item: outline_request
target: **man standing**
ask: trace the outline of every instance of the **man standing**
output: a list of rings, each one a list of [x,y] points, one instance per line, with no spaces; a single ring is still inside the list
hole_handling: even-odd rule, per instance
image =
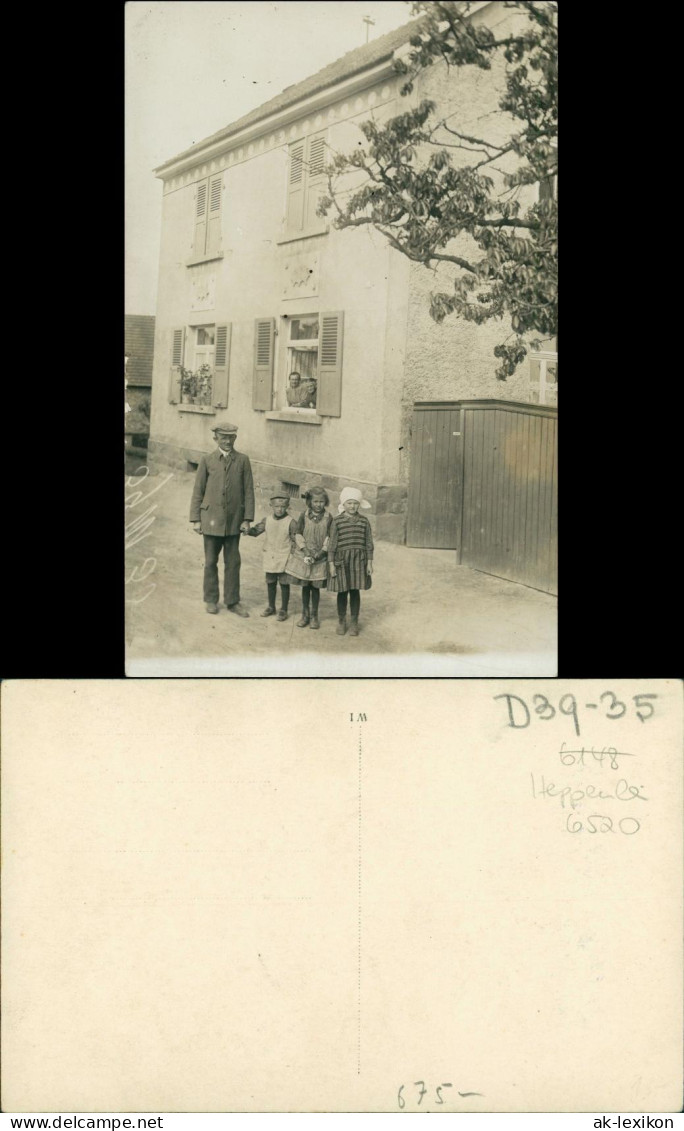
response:
[[[224,558],[224,601],[229,611],[241,617],[248,617],[249,613],[240,603],[239,575],[240,567],[239,539],[241,533],[247,533],[254,518],[254,492],[251,465],[247,456],[234,450],[237,427],[228,423],[216,425],[213,430],[218,449],[201,459],[197,471],[190,509],[190,521],[195,532],[203,535],[205,559],[204,580],[204,599],[208,613],[216,614],[219,610],[219,590],[218,563],[222,550]]]

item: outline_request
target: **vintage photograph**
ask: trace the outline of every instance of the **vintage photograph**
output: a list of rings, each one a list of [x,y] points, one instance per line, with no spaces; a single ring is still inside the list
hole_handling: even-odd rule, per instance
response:
[[[126,667],[128,675],[555,676],[557,669],[557,3],[207,2],[130,1],[126,6],[126,230],[125,411]]]

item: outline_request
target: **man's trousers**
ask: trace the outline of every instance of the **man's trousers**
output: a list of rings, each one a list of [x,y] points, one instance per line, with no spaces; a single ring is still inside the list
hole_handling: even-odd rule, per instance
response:
[[[204,602],[219,604],[219,586],[218,563],[222,551],[224,559],[224,600],[226,607],[240,602],[240,571],[239,534],[230,536],[203,535],[205,557],[204,580]]]

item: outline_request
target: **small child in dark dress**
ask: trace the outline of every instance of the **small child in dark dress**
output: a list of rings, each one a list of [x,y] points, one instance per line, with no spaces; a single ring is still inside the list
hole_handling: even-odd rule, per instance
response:
[[[277,614],[277,621],[285,621],[288,617],[288,611],[290,591],[289,577],[285,569],[291,546],[290,535],[289,496],[275,491],[270,498],[272,513],[250,528],[247,534],[253,538],[265,533],[264,550],[264,564],[266,576],[268,603],[261,616],[268,617],[276,614],[277,587],[280,582],[281,594],[281,607]]]
[[[348,594],[351,614],[349,636],[359,636],[360,589],[371,589],[372,581],[374,544],[370,524],[366,517],[358,513],[360,507],[370,510],[370,505],[362,496],[362,492],[356,488],[346,487],[341,492],[338,513],[332,520],[328,544],[329,590],[337,593],[338,627],[336,633],[343,636],[347,630],[346,614]]]
[[[305,509],[298,519],[293,519],[290,525],[291,549],[286,568],[292,583],[302,587],[302,615],[296,626],[303,627],[310,625],[311,629],[319,629],[319,609],[320,589],[327,586],[327,558],[328,538],[332,517],[325,509],[329,504],[329,497],[322,487],[314,487],[304,492]]]

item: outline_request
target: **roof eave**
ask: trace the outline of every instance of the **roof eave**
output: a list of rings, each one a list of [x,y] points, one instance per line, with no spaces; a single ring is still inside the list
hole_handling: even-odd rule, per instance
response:
[[[208,143],[200,143],[154,169],[154,175],[163,180],[188,170],[198,163],[215,157],[226,150],[253,140],[262,134],[286,126],[303,115],[312,113],[339,98],[350,96],[390,76],[396,76],[393,64],[394,56],[390,55],[386,59],[347,78],[323,88],[283,109],[258,120],[239,131],[230,132]]]

